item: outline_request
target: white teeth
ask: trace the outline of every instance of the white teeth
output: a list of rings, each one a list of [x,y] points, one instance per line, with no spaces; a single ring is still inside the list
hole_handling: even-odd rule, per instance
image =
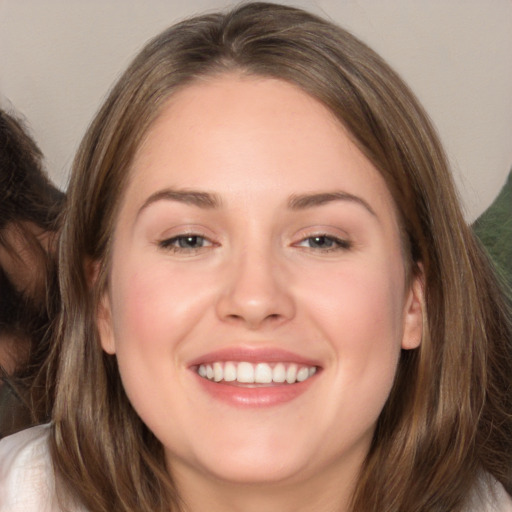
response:
[[[231,362],[227,362],[224,367],[224,380],[227,382],[231,382],[236,380],[237,378],[237,368],[235,364]]]
[[[243,383],[254,383],[254,368],[252,364],[247,362],[242,362],[238,364],[237,373],[237,381]]]
[[[271,368],[268,364],[264,363],[260,363],[256,365],[254,380],[257,383],[271,383],[273,377]]]
[[[245,384],[260,384],[283,383],[293,384],[297,382],[302,382],[313,376],[318,369],[314,366],[305,366],[292,363],[278,363],[274,365],[269,363],[232,362],[215,362],[211,364],[202,364],[197,367],[197,371],[198,375],[211,381],[218,382],[237,382]]]
[[[276,383],[284,383],[286,379],[286,369],[283,363],[279,363],[274,367],[273,371],[273,375],[272,380]]]
[[[290,365],[287,370],[286,375],[286,382],[290,384],[295,382],[296,380],[297,370],[297,366],[295,365]]]
[[[223,368],[221,363],[216,361],[213,365],[214,379],[215,382],[219,382],[219,381],[223,380]]]
[[[303,367],[299,369],[297,373],[297,377],[296,377],[298,382],[302,382],[308,378],[309,378],[309,370],[307,367]]]

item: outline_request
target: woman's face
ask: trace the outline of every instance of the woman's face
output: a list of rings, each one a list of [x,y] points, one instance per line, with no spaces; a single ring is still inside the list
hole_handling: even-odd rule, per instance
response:
[[[109,291],[100,308],[99,325],[103,349],[116,354],[125,390],[137,413],[163,444],[169,469],[177,479],[216,477],[229,482],[295,482],[344,474],[353,478],[367,452],[378,417],[390,392],[401,350],[418,347],[421,335],[421,286],[417,280],[407,286],[398,225],[391,197],[382,178],[326,108],[296,87],[279,80],[225,75],[195,83],[176,93],[166,105],[137,154],[114,231]]]

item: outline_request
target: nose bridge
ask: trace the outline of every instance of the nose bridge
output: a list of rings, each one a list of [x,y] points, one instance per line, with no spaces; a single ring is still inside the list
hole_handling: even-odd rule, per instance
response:
[[[262,243],[260,237],[257,241],[247,235],[227,263],[227,279],[218,303],[218,312],[220,317],[225,320],[242,322],[251,328],[256,328],[265,322],[280,323],[292,317],[295,309],[293,299],[281,264],[279,252],[274,246],[270,240]]]

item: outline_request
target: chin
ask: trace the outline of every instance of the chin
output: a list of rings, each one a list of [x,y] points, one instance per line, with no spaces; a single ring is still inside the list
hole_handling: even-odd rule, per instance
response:
[[[291,441],[290,436],[273,435],[268,437],[262,436],[257,439],[247,436],[245,444],[241,444],[241,438],[237,445],[230,443],[212,443],[212,449],[202,453],[204,457],[197,463],[216,478],[227,482],[243,484],[274,484],[294,481],[303,477],[311,465],[315,454],[296,448],[301,447],[308,448],[308,444],[298,440]]]
[[[221,464],[216,464],[208,470],[213,477],[226,483],[252,485],[267,485],[285,483],[293,481],[299,478],[303,471],[299,464],[295,464],[290,461],[279,460],[274,461],[269,458],[260,458],[256,460],[247,459],[243,460],[223,459]]]

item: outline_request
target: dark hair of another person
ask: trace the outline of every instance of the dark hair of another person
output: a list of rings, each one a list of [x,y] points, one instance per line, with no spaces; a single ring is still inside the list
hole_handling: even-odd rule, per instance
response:
[[[350,510],[357,512],[458,511],[482,473],[490,474],[512,492],[512,366],[510,309],[486,257],[463,219],[445,156],[430,121],[409,89],[379,56],[345,30],[301,10],[273,4],[248,3],[225,14],[208,14],[179,23],[160,34],[143,49],[114,87],[85,136],[75,160],[61,248],[61,287],[63,303],[59,340],[60,356],[52,437],[52,455],[62,485],[94,511],[180,511],[179,498],[165,469],[163,448],[134,411],[124,391],[114,357],[102,352],[95,321],[98,301],[107,288],[112,234],[134,157],[147,132],[174,92],[197,80],[227,73],[280,79],[295,85],[325,105],[348,130],[354,142],[382,175],[392,195],[403,234],[404,256],[410,277],[423,269],[426,300],[423,339],[419,349],[403,352],[392,392],[379,418],[371,447],[361,470]],[[99,277],[91,285],[85,262],[97,262]]]
[[[31,222],[46,231],[55,231],[56,223],[64,202],[64,194],[52,184],[43,168],[43,155],[23,124],[14,116],[0,109],[0,230],[10,223]]]
[[[16,364],[13,372],[0,368],[4,385],[2,395],[0,417],[0,438],[44,417],[47,407],[45,403],[46,384],[41,384],[36,392],[33,387],[34,379],[48,353],[49,327],[57,312],[59,300],[56,258],[53,251],[49,249],[59,228],[59,215],[63,208],[65,196],[51,182],[44,171],[41,152],[21,122],[14,116],[0,109],[0,249],[20,263],[21,272],[33,272],[34,268],[27,268],[36,262],[39,286],[23,290],[16,278],[0,266],[0,343],[9,341],[9,349]],[[24,261],[25,253],[30,253],[30,261]],[[21,244],[24,254],[19,253]],[[14,239],[21,243],[13,244]],[[31,410],[35,417],[31,417]]]

